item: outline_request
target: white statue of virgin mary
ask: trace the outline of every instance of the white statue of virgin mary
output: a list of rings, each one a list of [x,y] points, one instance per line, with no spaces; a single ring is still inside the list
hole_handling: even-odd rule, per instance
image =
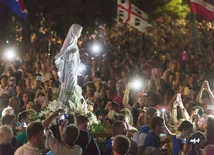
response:
[[[55,57],[55,62],[56,66],[58,69],[58,73],[59,79],[61,83],[60,93],[58,101],[62,101],[64,103],[68,103],[68,101],[72,92],[73,91],[78,87],[77,82],[77,77],[79,68],[81,64],[80,59],[79,50],[77,45],[77,41],[81,34],[83,27],[77,24],[73,24],[70,28],[68,32],[67,36],[60,51]]]

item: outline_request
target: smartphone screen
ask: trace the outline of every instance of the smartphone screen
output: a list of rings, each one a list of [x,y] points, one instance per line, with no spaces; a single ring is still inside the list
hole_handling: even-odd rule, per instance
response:
[[[179,92],[177,95],[176,101],[179,102],[181,101],[181,94]]]
[[[25,128],[27,128],[27,126],[26,122],[22,122],[22,126]]]
[[[68,116],[65,114],[64,114],[60,117],[60,121],[61,120],[67,119]]]
[[[55,155],[50,151],[45,154],[47,155]]]

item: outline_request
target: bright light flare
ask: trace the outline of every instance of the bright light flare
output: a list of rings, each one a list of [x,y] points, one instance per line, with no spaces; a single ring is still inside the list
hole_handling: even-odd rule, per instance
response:
[[[167,109],[163,108],[160,110],[164,113],[166,110]]]
[[[4,56],[7,61],[11,61],[15,59],[16,54],[14,50],[12,49],[7,49],[5,52]]]
[[[84,64],[80,64],[80,66],[78,68],[78,73],[82,73],[85,69],[86,71],[86,66]]]
[[[142,85],[142,80],[138,79],[134,79],[131,84],[131,87],[136,90],[140,90],[142,88],[143,84]]]
[[[81,65],[78,69],[79,72],[82,72],[84,69]]]
[[[101,45],[99,44],[93,44],[91,48],[92,51],[97,54],[98,53],[101,51]]]

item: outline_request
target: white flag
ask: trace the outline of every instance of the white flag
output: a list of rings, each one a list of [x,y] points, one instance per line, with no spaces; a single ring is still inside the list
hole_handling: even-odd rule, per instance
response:
[[[148,15],[144,12],[135,6],[130,2],[127,0],[118,0],[118,16],[126,22],[131,25],[137,29],[142,32],[144,32],[146,27],[148,26]]]

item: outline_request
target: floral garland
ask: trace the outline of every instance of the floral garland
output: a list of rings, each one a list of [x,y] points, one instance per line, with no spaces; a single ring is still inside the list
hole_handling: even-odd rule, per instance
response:
[[[83,96],[82,95],[82,91],[81,87],[77,86],[74,90],[70,92],[71,95],[69,100],[69,104],[64,104],[62,103],[64,102],[55,100],[51,102],[43,108],[41,112],[38,113],[34,112],[31,113],[31,119],[34,121],[41,121],[41,122],[47,118],[51,114],[59,109],[64,109],[65,113],[65,114],[69,114],[69,112],[73,112],[75,114],[79,114],[84,116],[87,117],[87,118],[89,122],[88,126],[90,131],[93,132],[105,132],[105,129],[101,123],[93,112],[93,107],[89,106],[90,105],[90,101],[89,100],[85,100]]]

